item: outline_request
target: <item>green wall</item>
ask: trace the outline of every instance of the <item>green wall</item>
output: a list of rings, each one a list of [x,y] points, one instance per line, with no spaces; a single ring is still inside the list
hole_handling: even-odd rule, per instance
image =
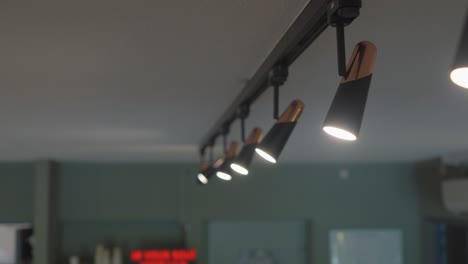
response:
[[[60,163],[59,172],[61,178],[61,219],[65,221],[104,221],[108,220],[115,221],[141,221],[154,219],[172,221],[177,220],[181,203],[178,185],[182,175],[188,175],[193,166],[185,165],[130,164],[74,163]]]
[[[207,255],[207,226],[209,222],[231,220],[308,220],[311,224],[309,238],[311,242],[309,250],[312,263],[329,263],[328,232],[336,228],[399,228],[404,232],[404,263],[420,263],[420,220],[417,191],[413,177],[413,166],[409,164],[372,164],[350,165],[343,164],[313,165],[256,166],[248,177],[240,176],[230,183],[216,182],[205,187],[195,184],[194,177],[197,166],[188,164],[133,164],[61,163],[58,170],[61,177],[61,219],[66,230],[80,222],[88,223],[91,230],[99,230],[95,223],[118,222],[123,224],[138,221],[149,223],[169,224],[180,223],[186,233],[189,246],[197,246],[203,263]],[[65,239],[63,247],[73,251],[73,235]],[[348,179],[339,178],[340,169],[347,169],[350,174]],[[182,234],[174,231],[174,240]]]
[[[117,245],[127,251],[138,248],[165,247],[183,247],[185,231],[179,220],[179,214],[182,201],[178,189],[182,175],[190,170],[193,166],[181,165],[146,164],[90,163],[61,163],[58,168],[61,179],[61,208],[60,218],[63,229],[62,239],[63,243],[62,257],[78,254],[82,256],[92,257],[93,250],[98,243],[103,243],[109,247]]]
[[[331,229],[352,228],[397,228],[403,230],[404,242],[404,260],[406,264],[421,263],[421,205],[414,177],[414,164],[361,164],[357,165],[337,164],[297,164],[273,166],[257,164],[248,177],[238,177],[230,183],[216,181],[208,186],[199,186],[194,182],[197,164],[100,163],[72,162],[56,163],[59,179],[59,216],[62,256],[90,252],[98,241],[116,241],[131,247],[143,247],[167,241],[173,245],[181,245],[186,238],[189,246],[198,247],[201,259],[200,263],[204,263],[207,255],[208,225],[220,221],[308,221],[310,228],[306,235],[309,241],[307,251],[311,263],[329,263],[328,233]],[[35,163],[2,163],[0,167],[0,222],[32,222],[34,209]],[[349,177],[344,179],[338,175],[343,168],[349,171]]]
[[[308,223],[305,221],[284,220],[278,221],[268,221],[263,220],[259,221],[219,221],[209,223],[208,229],[209,263],[239,264],[241,258],[253,249],[266,249],[274,256],[278,263],[297,263],[301,264],[308,263],[308,257],[305,250],[308,246]]]
[[[254,169],[251,175],[228,184],[214,184],[205,188],[197,188],[187,182],[187,194],[186,214],[190,222],[197,223],[193,233],[194,241],[202,241],[206,230],[202,224],[207,221],[236,219],[243,220],[307,219],[311,221],[311,242],[310,253],[313,263],[329,263],[328,232],[336,228],[398,228],[403,231],[404,241],[404,263],[420,263],[419,230],[420,219],[416,187],[412,176],[413,166],[405,164],[372,165],[297,165],[260,167]],[[351,176],[346,180],[340,179],[339,174],[340,169],[347,169]]]
[[[32,222],[33,218],[33,207],[34,185],[34,167],[33,163],[0,163],[0,222]]]

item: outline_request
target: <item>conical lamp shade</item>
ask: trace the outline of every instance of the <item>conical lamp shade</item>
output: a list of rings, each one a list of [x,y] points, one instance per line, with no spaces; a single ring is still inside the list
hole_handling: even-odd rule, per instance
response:
[[[376,48],[374,44],[368,41],[364,41],[357,44],[354,50],[347,67],[347,75],[342,78],[323,125],[323,130],[327,133],[335,137],[343,140],[352,141],[356,140],[359,134],[361,126],[372,76],[372,72],[376,56]]]
[[[256,148],[262,137],[262,130],[259,128],[254,128],[245,142],[240,152],[230,165],[232,170],[238,173],[243,175],[247,175]]]
[[[468,16],[466,16],[462,34],[461,34],[457,51],[455,59],[450,76],[451,80],[460,87],[468,89]]]
[[[222,163],[217,170],[216,175],[219,178],[226,181],[230,181],[232,179],[232,175],[231,168],[230,166],[237,153],[239,145],[237,142],[232,142],[229,147],[224,158]]]
[[[303,110],[304,106],[303,102],[300,100],[294,100],[283,113],[263,139],[255,150],[261,157],[268,161],[272,163],[276,163],[297,122]]]
[[[209,180],[213,175],[215,173],[215,169],[207,163],[203,163],[199,172],[197,175],[197,181],[200,183],[205,185],[208,184]]]

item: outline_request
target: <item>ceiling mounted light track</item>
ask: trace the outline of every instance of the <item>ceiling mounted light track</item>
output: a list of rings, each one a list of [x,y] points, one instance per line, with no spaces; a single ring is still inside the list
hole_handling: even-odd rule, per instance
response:
[[[244,88],[231,104],[224,112],[200,143],[200,149],[209,145],[214,139],[220,135],[221,128],[234,122],[238,117],[238,109],[244,105],[251,105],[271,86],[270,79],[273,69],[280,65],[287,68],[317,39],[326,28],[333,25],[334,21],[342,20],[344,26],[351,24],[354,19],[359,16],[359,12],[361,5],[361,0],[315,0],[309,2],[287,31],[273,49],[255,73],[249,80]],[[344,58],[343,54],[339,54],[339,58]],[[339,50],[344,51],[344,49]]]
[[[465,18],[465,22],[462,33],[460,38],[456,55],[450,76],[451,81],[460,87],[468,89],[468,14]]]
[[[217,170],[217,176],[226,179],[232,178],[228,169],[232,169],[241,174],[247,175],[252,158],[253,148],[261,157],[275,164],[295,127],[304,107],[304,103],[300,100],[294,100],[278,118],[279,100],[279,87],[285,83],[290,65],[316,40],[328,26],[336,27],[338,68],[338,73],[342,79],[323,126],[324,131],[338,138],[349,140],[355,140],[359,134],[371,79],[376,53],[376,48],[371,42],[365,41],[359,43],[354,50],[349,63],[346,67],[345,40],[344,29],[354,21],[360,14],[361,0],[315,0],[309,2],[288,30],[283,36],[240,93],[208,132],[201,142],[200,149],[204,149],[212,143],[218,136],[227,134],[223,130],[239,118],[241,119],[242,140],[245,144],[238,157],[234,159],[235,153],[227,151],[222,163]],[[239,115],[239,109],[248,109],[269,87],[273,87],[273,115],[276,122],[260,143],[261,129],[255,129],[245,141],[245,119],[247,115]]]

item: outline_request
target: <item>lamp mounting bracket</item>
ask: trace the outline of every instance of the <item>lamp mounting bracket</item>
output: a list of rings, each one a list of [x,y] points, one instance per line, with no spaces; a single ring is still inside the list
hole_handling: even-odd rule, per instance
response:
[[[287,64],[283,63],[278,63],[280,64],[275,65],[270,72],[269,79],[270,84],[272,85],[274,89],[273,114],[274,119],[278,119],[279,97],[279,87],[283,85],[286,81],[288,76],[288,68]]]
[[[352,23],[353,20],[358,17],[360,13],[360,9],[362,6],[361,0],[333,0],[329,5],[327,14],[328,18],[328,24],[333,27],[340,25],[347,26]]]
[[[337,46],[338,70],[339,76],[346,76],[346,59],[345,44],[344,27],[348,25],[359,15],[359,11],[362,5],[360,0],[333,0],[330,4],[327,12],[329,25],[336,28]]]
[[[205,156],[206,148],[205,146],[201,148],[200,149],[199,153],[202,158]]]
[[[241,121],[241,139],[243,143],[245,140],[245,120],[248,116],[250,111],[250,107],[248,104],[244,104],[239,107],[238,112],[237,114]]]
[[[240,119],[242,120],[247,118],[250,112],[250,106],[248,104],[244,104],[240,106],[238,110],[238,114],[237,114]]]
[[[213,137],[209,140],[209,141],[207,145],[204,146],[207,147],[213,148],[215,144],[217,137],[215,136]]]
[[[222,126],[220,130],[220,132],[223,136],[227,136],[225,135],[229,134],[230,130],[230,125],[228,124],[226,124]]]
[[[277,65],[271,70],[269,78],[270,80],[270,84],[275,87],[277,87],[281,86],[286,82],[288,75],[289,71],[288,70],[288,66],[285,64],[282,63]]]

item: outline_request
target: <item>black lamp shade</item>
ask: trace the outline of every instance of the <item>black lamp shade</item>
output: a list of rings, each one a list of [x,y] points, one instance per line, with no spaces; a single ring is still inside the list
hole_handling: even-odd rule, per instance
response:
[[[465,19],[465,23],[463,29],[463,31],[460,37],[459,43],[456,55],[450,76],[451,80],[456,84],[461,87],[468,89],[468,15]]]
[[[197,182],[202,184],[204,185],[208,184],[209,180],[213,175],[215,172],[215,168],[214,170],[213,166],[206,164],[208,163],[203,163],[200,170],[197,175]]]
[[[341,128],[341,139],[355,140],[359,134],[365,108],[372,75],[360,79],[340,84],[333,100],[325,121],[324,124],[324,131],[329,132],[336,133],[335,136],[339,136],[340,130]],[[346,134],[347,131],[350,134]]]
[[[226,181],[230,181],[232,178],[232,173],[230,165],[231,165],[233,159],[225,159],[221,166],[218,168],[216,173],[217,177],[221,179]]]
[[[261,157],[268,161],[272,163],[276,163],[291,134],[294,129],[299,118],[304,108],[304,104],[299,100],[294,100],[283,113],[274,125],[266,135],[258,146],[255,150]]]
[[[256,152],[265,159],[273,163],[276,163],[290,136],[296,125],[296,122],[287,122],[285,123],[277,123],[273,126],[257,148]],[[270,156],[270,158],[267,157]]]
[[[249,145],[244,145],[239,154],[236,158],[231,164],[231,169],[238,173],[242,175],[247,175],[248,173],[248,168],[249,168],[255,152],[255,148],[257,147],[257,144],[247,144]]]
[[[257,146],[260,141],[262,136],[262,132],[260,128],[254,128],[251,133],[245,142],[240,152],[230,165],[232,170],[242,175],[248,175],[249,169],[251,163]]]
[[[376,47],[370,42],[364,41],[357,44],[347,68],[347,74],[341,81],[324,122],[323,126],[323,130],[327,133],[335,137],[343,140],[352,141],[356,140],[359,134],[362,122],[372,77],[372,69],[375,61],[376,53]]]
[[[231,168],[230,166],[235,157],[236,156],[239,144],[236,142],[232,142],[229,147],[224,158],[222,163],[217,169],[216,176],[221,179],[226,181],[230,181],[232,178],[232,173]]]

